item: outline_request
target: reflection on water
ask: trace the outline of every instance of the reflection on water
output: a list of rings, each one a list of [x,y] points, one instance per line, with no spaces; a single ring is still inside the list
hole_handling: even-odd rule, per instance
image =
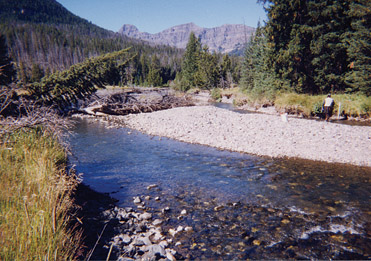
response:
[[[179,250],[193,253],[192,257],[265,258],[363,258],[370,254],[370,219],[371,187],[370,183],[371,169],[340,164],[331,164],[302,160],[274,159],[218,150],[213,148],[179,142],[163,138],[148,136],[129,129],[109,129],[103,124],[79,120],[70,141],[74,156],[71,160],[78,172],[83,173],[83,182],[100,192],[107,192],[119,200],[120,206],[133,206],[133,196],[151,195],[162,200],[151,200],[147,205],[154,209],[159,209],[169,206],[176,211],[169,214],[167,226],[183,224],[193,226],[196,233],[179,239],[184,242]],[[182,208],[193,214],[180,221],[177,216]],[[333,253],[321,249],[322,241],[332,246],[337,244]],[[152,184],[158,184],[158,189],[149,191],[147,187]]]

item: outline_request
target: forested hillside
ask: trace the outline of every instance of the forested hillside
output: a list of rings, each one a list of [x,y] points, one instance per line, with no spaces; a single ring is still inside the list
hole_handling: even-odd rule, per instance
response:
[[[0,33],[6,37],[9,53],[16,65],[19,79],[22,83],[38,82],[44,75],[48,75],[54,72],[68,69],[71,65],[82,62],[88,58],[131,47],[130,52],[137,54],[126,69],[125,77],[112,79],[112,84],[128,83],[139,84],[144,84],[149,73],[154,55],[158,72],[162,80],[161,84],[174,79],[176,72],[180,69],[182,50],[166,47],[153,47],[143,42],[129,38],[101,28],[71,13],[61,5],[54,0],[26,0],[12,1],[0,0]]]

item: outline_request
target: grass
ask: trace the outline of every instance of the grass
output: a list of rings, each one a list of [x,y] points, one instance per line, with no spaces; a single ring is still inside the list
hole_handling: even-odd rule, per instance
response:
[[[316,114],[322,107],[323,102],[327,95],[312,95],[289,93],[281,93],[283,94],[278,94],[274,102],[276,108],[280,111],[286,111],[292,113],[304,114],[302,116],[311,116]],[[359,117],[366,118],[371,117],[371,98],[364,95],[356,94],[335,94],[331,96],[335,100],[335,105],[333,114],[336,115],[340,114],[341,115],[347,115],[353,117]]]
[[[221,96],[233,97],[234,103],[237,106],[241,106],[247,104],[255,107],[265,105],[274,105],[277,111],[286,112],[294,114],[300,114],[305,117],[313,116],[321,111],[323,102],[327,95],[314,95],[291,93],[277,93],[274,99],[265,97],[258,97],[241,92],[239,88],[231,88],[229,89],[223,89],[218,92]],[[335,101],[335,105],[333,114],[338,115],[340,104],[340,115],[346,115],[352,117],[371,118],[371,98],[361,94],[335,94],[331,96]]]
[[[43,132],[41,127],[34,130],[19,130],[9,136],[0,138],[0,175],[0,260],[56,260],[73,259],[80,245],[80,233],[69,228],[70,211],[73,205],[70,194],[76,185],[76,180],[65,172],[66,156],[64,148],[51,136]]]

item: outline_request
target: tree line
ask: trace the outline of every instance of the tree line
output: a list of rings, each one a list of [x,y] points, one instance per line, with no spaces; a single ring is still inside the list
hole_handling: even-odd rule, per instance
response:
[[[360,92],[371,96],[371,36],[369,32],[371,25],[371,2],[366,0],[349,0],[337,1],[331,0],[319,1],[315,0],[305,1],[277,0],[273,1],[265,0],[260,0],[266,7],[268,18],[266,25],[258,28],[253,39],[246,48],[241,74],[241,86],[243,90],[259,95],[271,96],[278,91],[287,91],[299,93],[318,94],[331,92],[350,93]]]
[[[370,35],[368,31],[370,27],[370,2],[365,0],[323,1],[312,0],[308,1],[297,1],[281,0],[275,1],[259,0],[266,8],[269,17],[264,26],[259,25],[253,38],[246,46],[244,57],[209,52],[208,47],[202,44],[195,34],[191,33],[186,49],[182,50],[166,46],[152,46],[145,42],[134,40],[88,24],[57,24],[8,22],[0,25],[0,32],[5,35],[10,49],[10,56],[14,59],[18,77],[18,83],[34,86],[58,72],[67,71],[72,66],[97,56],[131,47],[128,51],[131,57],[124,66],[118,68],[109,63],[110,76],[104,83],[115,85],[171,86],[179,90],[186,91],[192,88],[208,89],[229,87],[239,83],[242,90],[258,96],[273,97],[277,92],[286,91],[300,93],[317,94],[331,92],[341,92],[350,93],[361,92],[367,95],[371,95],[370,86]]]
[[[175,81],[175,87],[182,91],[186,91],[192,88],[208,89],[217,88],[224,88],[231,87],[233,83],[238,83],[239,79],[239,65],[240,61],[239,57],[231,56],[227,54],[223,55],[219,53],[210,53],[206,45],[202,46],[200,41],[193,32],[191,32],[187,46],[183,57],[181,70],[177,75]]]
[[[7,23],[0,25],[0,33],[6,37],[8,45],[10,49],[10,55],[16,64],[20,84],[26,84],[38,81],[43,77],[59,71],[65,70],[75,64],[80,63],[89,58],[131,47],[130,52],[137,55],[135,59],[129,64],[125,76],[120,75],[112,78],[110,84],[133,84],[137,85],[154,84],[146,81],[150,70],[158,70],[162,80],[160,84],[165,84],[170,80],[174,80],[176,72],[180,70],[181,59],[183,50],[178,49],[166,46],[151,46],[141,41],[135,41],[126,37],[106,31],[97,33],[80,26],[70,25],[63,25]]]

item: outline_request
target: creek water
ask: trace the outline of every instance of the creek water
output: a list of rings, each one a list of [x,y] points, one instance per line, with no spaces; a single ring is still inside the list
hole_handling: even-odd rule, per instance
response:
[[[164,234],[170,228],[181,226],[192,226],[193,233],[179,233],[174,240],[177,244],[176,250],[185,257],[196,259],[200,258],[221,259],[270,259],[281,258],[348,259],[368,259],[371,255],[371,210],[371,169],[340,164],[333,164],[295,159],[275,159],[231,152],[198,145],[184,143],[164,138],[149,136],[127,128],[107,128],[107,124],[86,119],[77,119],[70,140],[71,150],[73,154],[70,159],[78,173],[82,173],[83,182],[99,192],[108,193],[117,200],[120,207],[137,207],[133,202],[133,197],[140,196],[145,201],[147,210],[167,221],[163,223]],[[146,188],[154,184],[156,188],[150,189]],[[168,207],[170,211],[164,213],[163,209]]]

